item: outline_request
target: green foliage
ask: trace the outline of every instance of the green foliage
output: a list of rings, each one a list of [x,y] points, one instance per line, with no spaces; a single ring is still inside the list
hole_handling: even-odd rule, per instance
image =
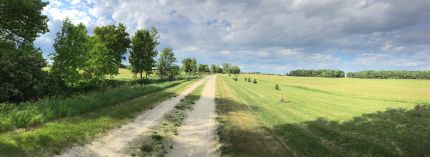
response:
[[[256,84],[257,84],[257,81],[254,77],[253,83]]]
[[[85,66],[89,47],[88,41],[89,39],[86,28],[83,24],[74,25],[68,18],[63,21],[63,25],[61,31],[57,33],[56,38],[54,44],[55,53],[53,53],[53,64],[51,70],[52,74],[57,76],[64,81],[67,86],[77,86],[82,79],[82,76],[79,70],[83,70]]]
[[[182,60],[182,70],[188,74],[196,73],[198,69],[197,68],[197,62],[195,58],[186,58]]]
[[[158,36],[159,38],[158,31],[154,28],[150,29],[152,30],[148,30],[142,29],[137,31],[133,37],[132,42],[129,61],[132,67],[132,71],[135,73],[140,73],[140,77],[142,80],[143,76],[142,75],[144,71],[147,79],[148,75],[152,73],[152,69],[155,65],[155,63],[156,63],[154,59],[157,55],[156,47],[158,44]]]
[[[161,52],[160,57],[158,61],[157,67],[159,75],[162,80],[166,78],[173,79],[178,75],[179,75],[178,67],[173,63],[176,62],[176,57],[175,57],[172,49],[170,48],[164,48]]]
[[[209,66],[206,64],[199,64],[198,67],[198,72],[201,73],[209,73],[210,71]]]
[[[45,99],[35,102],[26,102],[18,105],[0,104],[0,121],[3,121],[0,125],[0,131],[10,130],[16,128],[28,127],[37,124],[65,117],[70,117],[80,115],[120,103],[124,101],[132,99],[168,88],[176,85],[184,81],[178,81],[174,82],[168,82],[157,84],[152,84],[144,86],[139,86],[132,88],[126,86],[124,87],[114,88],[102,91],[97,91],[76,96],[63,98],[64,97],[49,99]]]
[[[278,84],[275,85],[275,90],[279,90],[280,89]]]
[[[347,73],[347,77],[354,78],[374,79],[430,79],[430,71],[376,71],[371,70],[367,71],[351,72]]]
[[[222,66],[223,72],[229,74],[231,74],[232,73],[230,68],[231,68],[232,65],[228,63],[223,63]]]
[[[46,74],[41,70],[46,64],[42,56],[40,50],[35,48],[32,43],[39,34],[42,34],[48,31],[47,22],[48,18],[41,14],[42,9],[49,3],[38,0],[2,0],[0,3],[0,81],[0,102],[9,101],[21,101],[25,99],[39,97],[42,89],[43,91],[41,82]]]
[[[236,66],[233,66],[229,68],[229,72],[233,74],[240,74],[240,67]]]
[[[47,24],[48,18],[47,16],[41,14],[42,10],[49,3],[41,0],[1,0],[0,5],[0,37],[2,41],[7,40],[21,43],[30,44],[34,41],[39,34],[45,33],[49,31]]]
[[[85,68],[85,76],[91,80],[95,80],[102,79],[107,75],[113,75],[112,71],[118,70],[118,68],[115,64],[111,64],[112,59],[110,55],[112,50],[107,48],[107,46],[102,42],[100,42],[98,38],[93,37],[92,39],[91,37],[91,48],[88,54],[87,60]]]
[[[321,70],[294,70],[289,72],[288,75],[291,76],[296,76],[313,77],[327,77],[336,78],[345,77],[345,73],[343,71],[337,70],[328,70],[325,69]]]
[[[95,41],[103,43],[109,51],[102,55],[108,55],[103,57],[105,59],[110,59],[110,62],[107,62],[112,65],[103,64],[107,66],[113,67],[111,68],[103,69],[110,75],[114,75],[118,74],[118,70],[121,66],[121,62],[124,57],[123,57],[127,50],[130,46],[131,41],[130,40],[129,35],[126,31],[126,26],[121,23],[118,26],[112,25],[97,27],[94,30],[94,35]]]

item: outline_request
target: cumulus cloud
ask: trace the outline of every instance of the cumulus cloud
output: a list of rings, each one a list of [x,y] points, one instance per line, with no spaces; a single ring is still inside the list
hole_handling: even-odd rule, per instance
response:
[[[118,0],[74,0],[66,1],[54,0],[43,12],[49,16],[51,31],[59,27],[61,19],[67,16],[77,22],[83,22],[90,29],[97,25],[115,24],[121,22],[128,26],[127,30],[131,35],[138,29],[157,27],[161,35],[159,48],[166,47],[172,47],[180,59],[184,57],[196,57],[199,61],[218,64],[224,62],[229,62],[240,65],[246,71],[283,72],[297,68],[329,68],[344,69],[353,71],[370,68],[383,69],[424,69],[427,62],[421,60],[422,55],[429,56],[430,43],[430,0],[352,0],[348,1],[342,0],[238,0],[234,1],[226,0],[188,0],[184,1],[166,0],[151,0],[147,1],[133,0],[122,1]],[[42,45],[54,37],[52,35],[42,36],[39,43]],[[380,64],[381,61],[393,64]]]

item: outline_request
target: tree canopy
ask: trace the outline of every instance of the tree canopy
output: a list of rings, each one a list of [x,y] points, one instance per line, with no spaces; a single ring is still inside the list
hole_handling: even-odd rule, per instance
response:
[[[132,43],[131,48],[129,61],[132,67],[132,71],[135,73],[140,73],[140,77],[142,80],[142,75],[144,71],[147,79],[148,74],[152,73],[152,69],[155,65],[156,61],[154,59],[157,55],[158,51],[157,53],[156,47],[158,44],[158,36],[159,38],[158,31],[154,28],[150,29],[152,30],[147,30],[143,29],[136,32],[132,39]]]
[[[177,68],[177,66],[173,63],[176,62],[176,57],[174,56],[173,49],[169,48],[165,48],[161,51],[160,56],[160,57],[158,61],[157,67],[159,74],[160,78],[163,79],[167,78],[172,79],[177,75],[178,75]]]

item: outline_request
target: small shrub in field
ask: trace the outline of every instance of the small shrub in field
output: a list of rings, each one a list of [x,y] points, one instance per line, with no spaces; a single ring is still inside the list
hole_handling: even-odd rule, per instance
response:
[[[257,84],[257,80],[255,78],[253,81],[254,84]]]
[[[275,90],[279,90],[279,85],[277,83],[275,86]]]
[[[251,82],[251,80],[252,79],[248,78],[248,82]]]
[[[233,80],[238,81],[238,78],[233,78]]]
[[[281,94],[280,95],[280,102],[283,103],[287,102],[287,99],[285,94],[283,93]]]

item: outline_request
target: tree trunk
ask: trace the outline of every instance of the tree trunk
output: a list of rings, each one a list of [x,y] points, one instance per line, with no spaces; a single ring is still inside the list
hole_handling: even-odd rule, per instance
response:
[[[140,74],[140,79],[144,78],[143,77],[142,75],[143,71],[141,69]]]

